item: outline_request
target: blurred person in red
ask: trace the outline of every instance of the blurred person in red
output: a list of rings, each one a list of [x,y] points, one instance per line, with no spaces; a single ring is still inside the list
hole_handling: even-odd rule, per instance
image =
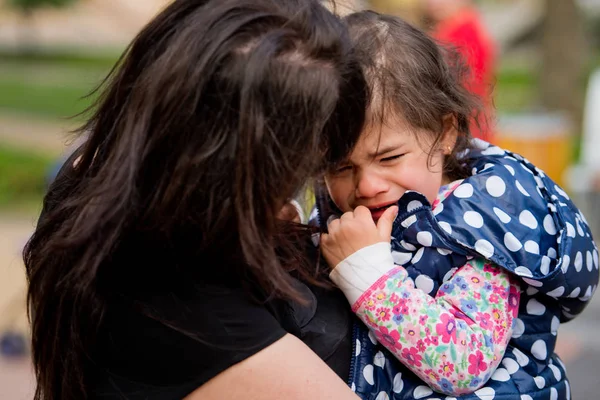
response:
[[[473,136],[490,142],[494,141],[492,118],[493,118],[492,90],[495,73],[496,52],[496,45],[484,26],[481,16],[471,0],[424,0],[425,15],[434,23],[431,34],[440,44],[454,47],[463,58],[470,71],[465,86],[480,98],[484,105],[483,109],[484,115],[478,118],[478,124],[472,124],[471,128]]]

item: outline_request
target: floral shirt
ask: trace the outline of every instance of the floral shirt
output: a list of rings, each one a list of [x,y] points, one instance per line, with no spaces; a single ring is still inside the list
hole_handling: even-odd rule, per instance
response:
[[[451,395],[471,393],[483,386],[496,369],[502,359],[512,333],[513,321],[517,316],[519,306],[520,290],[510,273],[484,259],[473,259],[459,269],[440,288],[434,298],[417,288],[404,268],[393,263],[389,243],[379,243],[360,250],[345,259],[331,272],[331,278],[344,292],[352,305],[352,309],[377,337],[380,343],[389,350],[405,365],[436,391]],[[436,205],[452,192],[460,183],[455,182],[441,189]]]

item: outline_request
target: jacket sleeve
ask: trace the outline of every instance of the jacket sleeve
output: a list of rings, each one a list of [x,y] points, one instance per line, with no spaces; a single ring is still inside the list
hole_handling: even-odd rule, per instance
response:
[[[451,279],[441,285],[434,298],[416,287],[404,268],[393,264],[389,243],[379,243],[360,250],[344,260],[332,271],[331,278],[344,292],[352,305],[352,309],[377,337],[380,343],[393,353],[401,362],[435,390],[450,395],[459,395],[473,392],[485,384],[495,371],[501,361],[512,333],[513,319],[517,316],[520,292],[518,285],[507,271],[482,259],[474,259],[458,269]]]

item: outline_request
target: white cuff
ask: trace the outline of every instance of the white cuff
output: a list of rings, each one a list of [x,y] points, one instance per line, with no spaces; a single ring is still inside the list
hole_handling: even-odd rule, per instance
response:
[[[369,289],[375,282],[388,272],[395,267],[391,253],[391,245],[387,242],[380,242],[361,249],[352,254],[338,264],[330,273],[330,277],[335,284],[343,291],[351,306],[355,303],[363,293]]]

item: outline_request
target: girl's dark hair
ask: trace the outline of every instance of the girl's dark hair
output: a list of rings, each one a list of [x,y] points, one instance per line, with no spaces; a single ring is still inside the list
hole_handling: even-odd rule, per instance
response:
[[[425,33],[399,18],[370,11],[362,11],[346,17],[355,51],[363,67],[369,88],[368,123],[382,124],[394,118],[400,118],[413,127],[427,130],[436,136],[432,149],[436,149],[443,138],[445,117],[452,116],[458,136],[454,149],[450,155],[446,157],[444,172],[453,179],[465,178],[469,174],[459,157],[470,145],[471,134],[469,127],[471,123],[477,124],[481,117],[479,101],[464,88],[464,79],[468,71],[460,59],[458,52],[439,46]]]
[[[288,198],[292,198],[310,176],[320,174],[327,164],[345,158],[359,136],[366,107],[366,86],[361,69],[355,61],[344,24],[316,0],[175,0],[138,34],[107,79],[90,120],[80,129],[90,136],[61,173],[44,200],[44,210],[36,230],[23,252],[29,284],[28,299],[32,329],[33,358],[38,384],[34,399],[63,400],[87,398],[88,370],[94,348],[94,334],[107,314],[110,296],[120,291],[175,290],[175,276],[209,276],[217,271],[247,275],[269,294],[299,298],[287,272],[294,262],[301,276],[312,277],[307,261],[295,249],[297,235],[284,235],[276,214]],[[135,258],[119,257],[138,250],[141,258],[162,261],[147,265]]]

